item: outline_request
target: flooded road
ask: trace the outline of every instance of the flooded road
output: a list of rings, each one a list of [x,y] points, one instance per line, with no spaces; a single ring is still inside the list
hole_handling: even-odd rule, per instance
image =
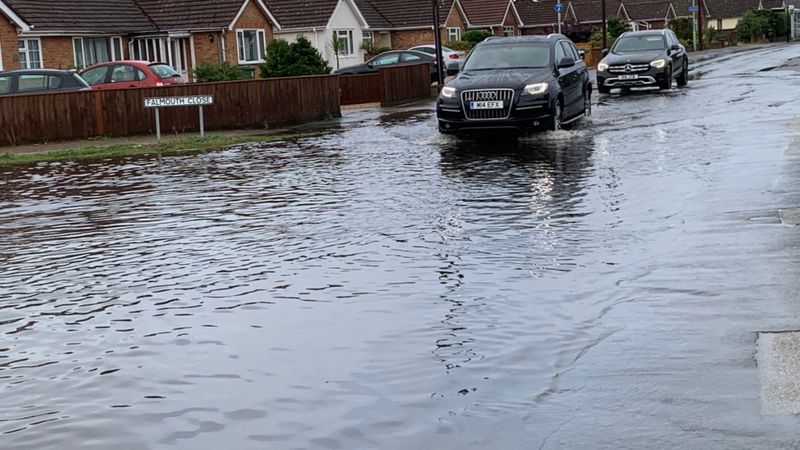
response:
[[[0,380],[0,449],[185,449],[465,449],[608,449],[633,448],[774,449],[800,447],[800,418],[763,414],[755,352],[757,332],[800,329],[800,228],[782,224],[780,210],[800,206],[800,154],[793,142],[800,133],[800,73],[787,61],[800,57],[800,46],[762,48],[702,62],[689,89],[600,97],[592,119],[573,129],[517,142],[463,142],[438,135],[431,104],[394,113],[352,112],[323,136],[192,156],[114,160],[0,169]]]

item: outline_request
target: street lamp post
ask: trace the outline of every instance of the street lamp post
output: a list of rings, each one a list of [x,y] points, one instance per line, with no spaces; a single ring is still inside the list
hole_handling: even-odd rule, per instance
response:
[[[602,49],[608,49],[607,34],[607,28],[606,5],[606,0],[601,0],[601,6],[602,28]]]
[[[432,0],[433,16],[433,29],[436,55],[437,75],[437,82],[439,90],[441,91],[444,79],[443,72],[442,43],[441,41],[440,30],[439,0]]]
[[[694,51],[697,51],[697,18],[698,14],[697,9],[696,0],[692,0],[693,23],[693,37],[692,42]]]

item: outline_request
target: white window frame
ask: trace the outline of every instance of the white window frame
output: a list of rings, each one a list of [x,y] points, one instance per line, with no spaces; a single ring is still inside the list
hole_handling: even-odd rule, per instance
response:
[[[144,60],[153,63],[160,63],[169,64],[168,44],[167,44],[168,38],[158,37],[153,38],[139,38],[129,43],[129,51],[132,59]]]
[[[374,35],[372,31],[363,31],[362,34],[362,45],[367,43],[372,44],[374,44]]]
[[[28,44],[32,41],[37,41],[39,50],[39,68],[44,68],[43,57],[43,49],[41,39],[37,37],[36,38],[26,37],[18,37],[18,43],[23,42],[25,47],[19,47],[18,50],[19,53],[23,53],[23,50],[26,55],[25,62],[26,67],[22,67],[21,60],[20,63],[21,69],[33,69],[30,66],[30,62]]]
[[[338,29],[334,30],[334,34],[340,39],[345,39],[347,44],[345,47],[344,51],[339,53],[339,57],[350,57],[355,55],[354,40],[354,33],[352,29]]]
[[[503,29],[503,33],[504,37],[512,37],[516,35],[516,31],[515,27],[511,26],[504,26]]]
[[[104,39],[108,41],[110,52],[111,62],[124,60],[123,40],[121,36],[96,37],[90,36],[77,36],[72,39],[73,45],[74,64],[77,69],[82,69],[97,64],[97,61],[90,64],[86,63],[86,59],[87,51],[85,39]],[[82,61],[79,61],[78,54],[78,42],[80,42],[81,55]]]
[[[461,28],[457,27],[448,27],[447,30],[447,36],[449,41],[460,41],[461,39]]]
[[[237,53],[238,65],[249,65],[264,63],[264,57],[266,54],[266,31],[263,29],[237,29],[236,31]],[[258,51],[259,55],[257,60],[247,60],[242,58],[245,56],[244,45],[244,37],[246,32],[255,32],[258,40]]]

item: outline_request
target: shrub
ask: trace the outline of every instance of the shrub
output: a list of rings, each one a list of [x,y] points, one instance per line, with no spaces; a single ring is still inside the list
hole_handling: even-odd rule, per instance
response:
[[[494,35],[492,33],[486,30],[470,30],[463,33],[462,37],[462,41],[468,42],[472,44],[473,47],[475,45]]]
[[[680,39],[688,41],[692,40],[693,34],[693,21],[689,19],[685,18],[678,18],[680,19],[675,19],[669,22],[669,27],[676,35]]]
[[[380,47],[376,46],[373,42],[370,41],[362,43],[361,48],[366,55],[378,55],[387,51],[392,50],[388,47]]]
[[[738,39],[745,41],[751,41],[763,38],[769,33],[772,28],[772,15],[771,11],[761,10],[753,10],[745,13],[738,23],[736,29]]]
[[[274,39],[268,44],[266,61],[260,65],[261,77],[266,78],[311,75],[322,75],[331,73],[331,68],[305,36],[299,36],[296,41],[290,44],[285,39]]]
[[[475,45],[470,42],[465,41],[447,41],[442,45],[456,51],[467,51],[471,50]]]
[[[590,42],[593,34],[593,27],[589,25],[576,25],[566,24],[563,28],[563,34],[571,40],[576,43],[581,43]]]
[[[210,82],[229,81],[247,79],[247,74],[237,66],[234,65],[228,62],[224,62],[220,65],[216,65],[208,62],[204,62],[197,65],[199,66],[193,71],[198,82]]]
[[[624,32],[628,31],[628,26],[615,16],[607,20],[607,43],[609,47],[613,44],[616,39]],[[594,46],[602,46],[602,29],[598,28],[591,36],[590,40]]]

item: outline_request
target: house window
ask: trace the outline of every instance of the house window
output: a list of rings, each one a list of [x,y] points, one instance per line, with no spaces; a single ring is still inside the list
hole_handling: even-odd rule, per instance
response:
[[[122,40],[120,37],[104,38],[79,38],[73,38],[74,58],[76,68],[81,69],[100,63],[123,60],[122,45]]]
[[[507,26],[503,28],[503,35],[506,37],[511,37],[516,35],[516,31],[514,27],[512,26]]]
[[[339,56],[350,56],[354,55],[353,40],[353,30],[334,30],[334,35],[341,43],[339,52],[338,53]]]
[[[157,63],[168,63],[167,44],[167,38],[146,38],[144,39],[137,39],[132,45],[132,51],[133,59]]]
[[[362,38],[362,48],[368,47],[373,45],[374,39],[373,33],[370,31],[363,31]]]
[[[461,38],[461,29],[457,27],[451,27],[447,28],[447,36],[449,41],[459,41]]]
[[[263,62],[266,54],[265,43],[265,34],[264,30],[251,29],[253,30],[237,30],[237,40],[239,64],[254,64]]]
[[[33,39],[22,39],[18,41],[19,45],[19,53],[20,67],[23,69],[38,69],[43,67],[41,48],[41,41],[37,38]]]

